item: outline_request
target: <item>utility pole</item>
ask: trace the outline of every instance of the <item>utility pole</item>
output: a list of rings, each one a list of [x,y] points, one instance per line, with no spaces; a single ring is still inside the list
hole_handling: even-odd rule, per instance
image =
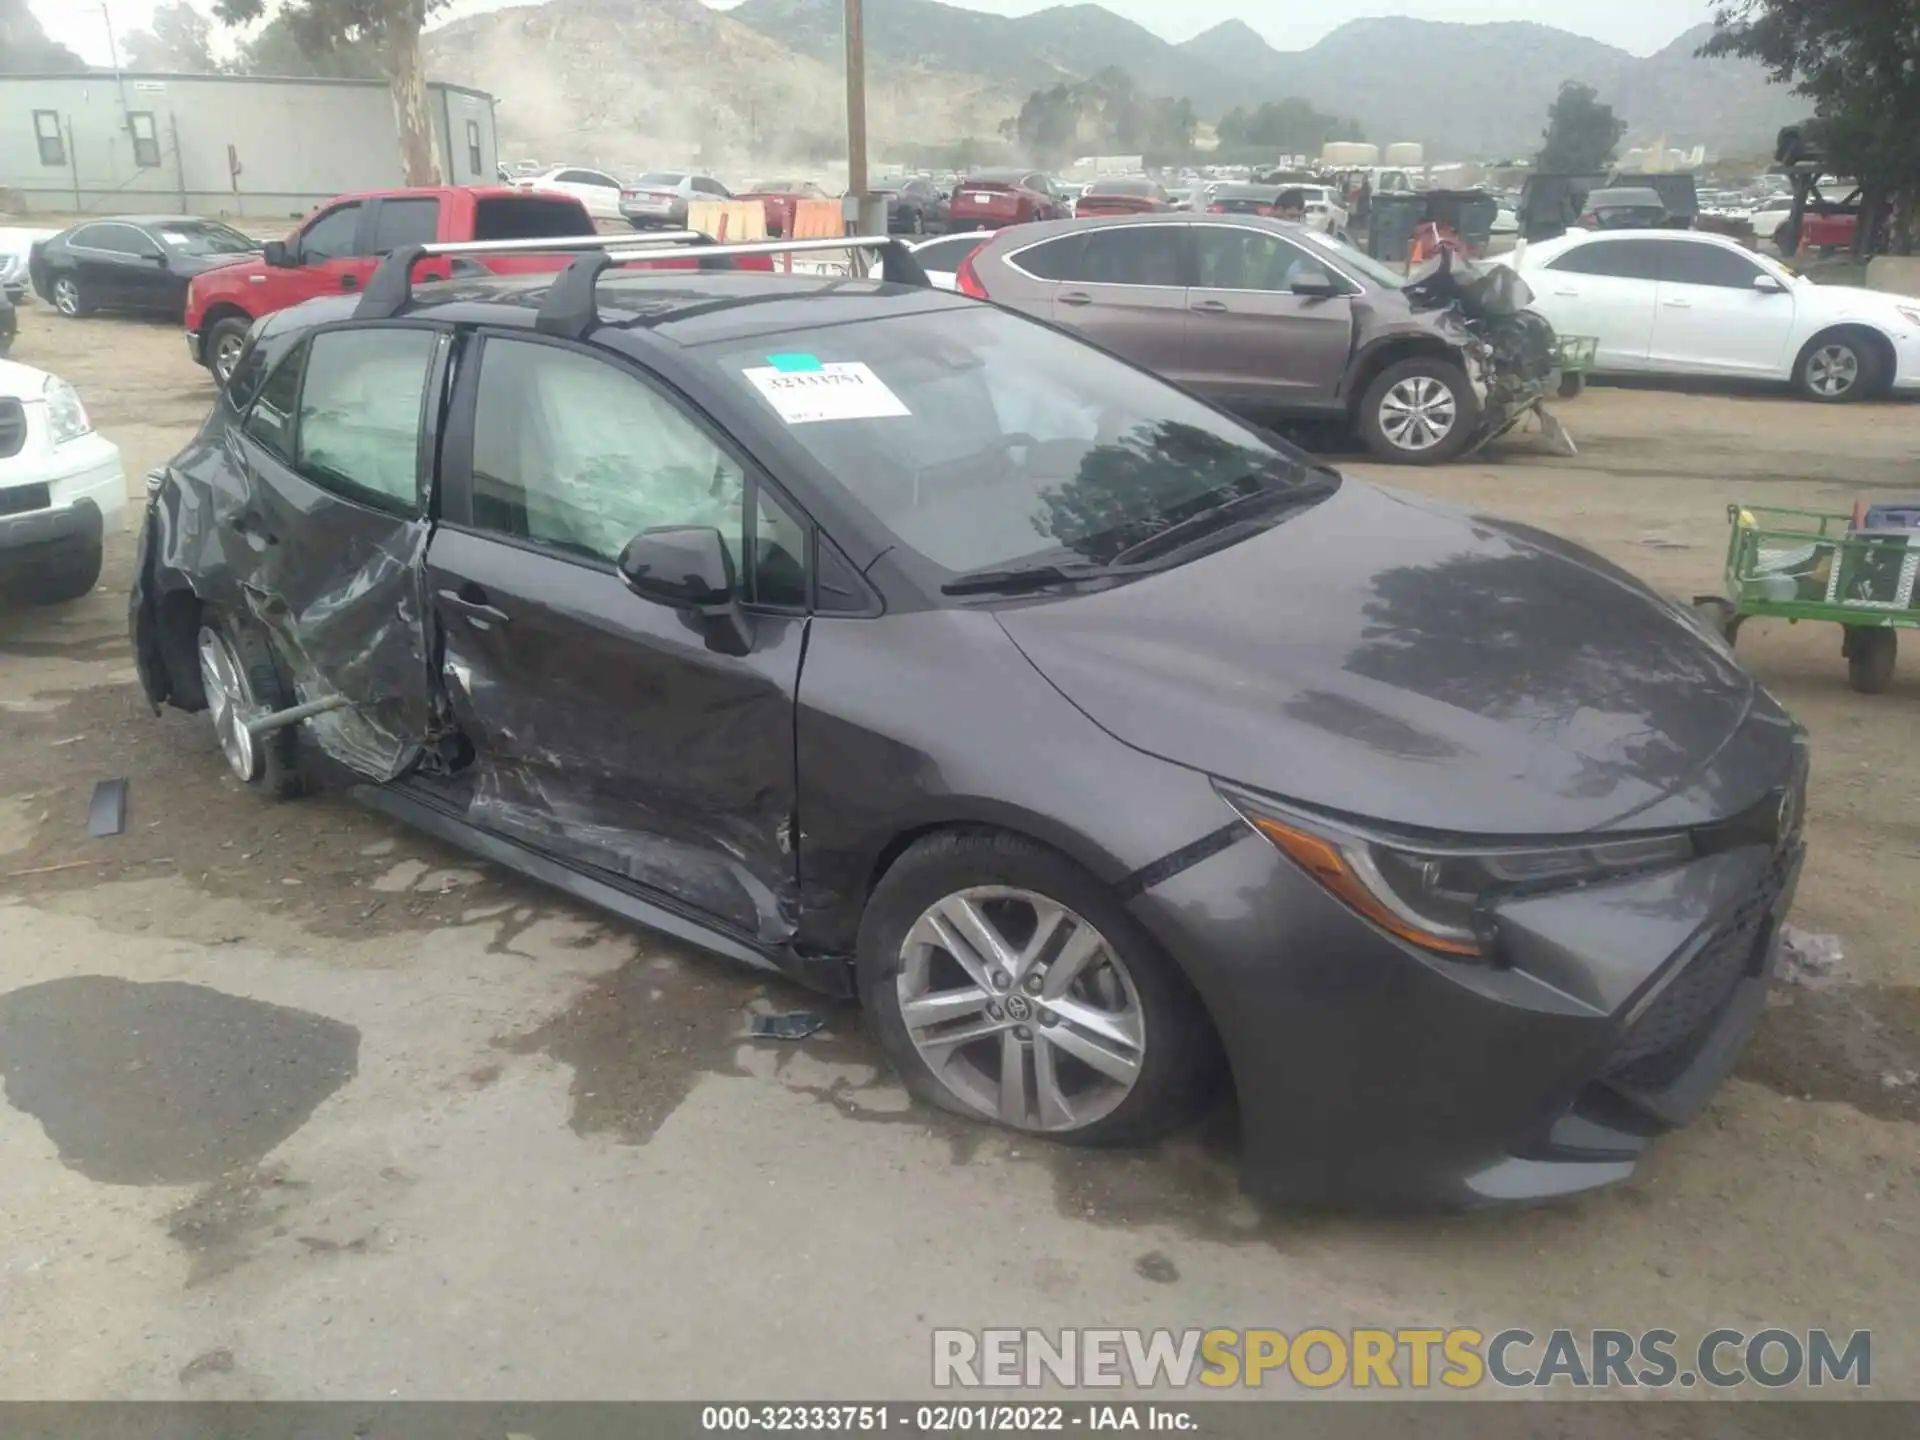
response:
[[[848,217],[857,233],[885,233],[886,223],[884,208],[880,212],[877,229],[874,220],[875,203],[869,192],[863,21],[863,0],[845,0],[846,77],[848,120],[848,195],[852,214]],[[856,273],[860,272],[862,256],[854,255]]]

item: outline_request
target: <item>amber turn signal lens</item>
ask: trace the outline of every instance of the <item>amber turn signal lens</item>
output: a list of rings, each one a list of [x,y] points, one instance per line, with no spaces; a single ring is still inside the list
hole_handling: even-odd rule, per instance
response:
[[[1481,949],[1472,942],[1436,935],[1411,924],[1388,908],[1354,872],[1338,848],[1317,836],[1288,827],[1268,818],[1257,817],[1251,819],[1255,828],[1334,896],[1379,927],[1422,948],[1451,955],[1478,956]]]

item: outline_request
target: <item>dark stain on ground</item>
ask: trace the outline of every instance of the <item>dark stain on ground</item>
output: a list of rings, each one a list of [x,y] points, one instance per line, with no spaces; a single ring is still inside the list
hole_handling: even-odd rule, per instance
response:
[[[529,1034],[499,1042],[510,1054],[544,1053],[573,1068],[571,1128],[578,1134],[609,1134],[626,1143],[645,1144],[686,1097],[703,1073],[738,1074],[731,1051],[745,1039],[745,1006],[774,982],[768,977],[672,946],[635,958],[596,981],[576,1003]],[[781,982],[781,1003],[802,993]]]
[[[1179,1281],[1179,1271],[1172,1259],[1160,1251],[1152,1251],[1138,1257],[1133,1268],[1144,1279],[1161,1284],[1170,1284]]]
[[[299,1201],[307,1183],[289,1178],[279,1166],[230,1171],[202,1189],[194,1198],[165,1217],[166,1233],[192,1255],[187,1281],[190,1288],[233,1270],[248,1257],[250,1239],[259,1232],[271,1230],[281,1215]]]
[[[94,1180],[114,1184],[180,1184],[207,1181],[258,1161],[302,1126],[318,1105],[356,1074],[359,1034],[355,1028],[329,1018],[179,982],[138,983],[107,976],[72,976],[0,994],[0,1073],[9,1102],[38,1120],[67,1166]]]
[[[1776,992],[1737,1073],[1781,1094],[1800,1099],[1845,1103],[1876,1119],[1920,1123],[1920,986],[1838,985],[1821,989],[1783,989]]]

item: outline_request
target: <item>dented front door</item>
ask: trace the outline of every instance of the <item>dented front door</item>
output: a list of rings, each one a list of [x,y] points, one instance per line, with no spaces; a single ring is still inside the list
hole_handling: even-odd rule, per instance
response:
[[[789,939],[794,927],[795,866],[789,832],[794,802],[793,712],[806,621],[804,613],[755,613],[747,654],[717,651],[694,619],[630,593],[612,563],[631,535],[655,525],[714,525],[741,561],[747,470],[719,439],[662,390],[596,354],[527,337],[490,336],[474,364],[464,364],[456,413],[473,416],[470,446],[450,447],[442,473],[443,513],[428,552],[427,589],[443,638],[442,679],[453,716],[474,747],[468,817],[474,823],[641,887],[657,900],[766,946]]]

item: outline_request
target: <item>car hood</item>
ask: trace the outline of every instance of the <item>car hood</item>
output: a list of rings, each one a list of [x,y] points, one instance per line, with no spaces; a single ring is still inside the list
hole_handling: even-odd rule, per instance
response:
[[[0,398],[16,399],[26,403],[44,399],[44,388],[50,378],[49,373],[15,361],[0,359]]]
[[[1840,314],[1862,317],[1872,316],[1885,318],[1886,322],[1904,329],[1916,328],[1914,322],[1899,313],[1900,307],[1912,310],[1920,307],[1920,297],[1853,286],[1831,286],[1810,281],[1802,277],[1795,293],[1810,292],[1828,309]]]
[[[1634,827],[1701,823],[1739,813],[1782,781],[1798,731],[1777,706],[1676,607],[1601,558],[1530,528],[1468,514],[1350,480],[1330,499],[1256,537],[1176,568],[1107,590],[1001,608],[1004,631],[1058,689],[1105,731],[1143,751],[1288,800],[1403,827],[1492,836],[1568,834],[1631,820]]]

